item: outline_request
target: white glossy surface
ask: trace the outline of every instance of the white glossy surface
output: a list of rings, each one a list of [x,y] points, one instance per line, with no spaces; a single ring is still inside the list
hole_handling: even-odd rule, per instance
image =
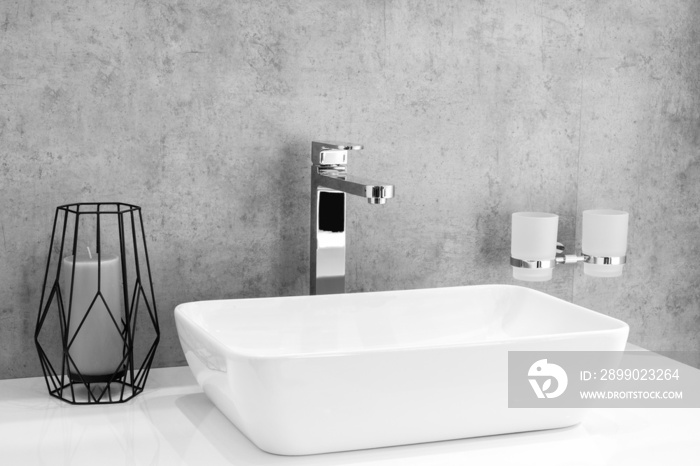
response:
[[[180,340],[189,365],[208,398],[249,438],[264,451],[288,455],[301,455],[426,442],[563,427],[581,422],[585,409],[507,409],[507,364],[508,350],[623,350],[629,329],[625,323],[528,288],[498,285],[354,294],[198,302],[178,306],[175,315]]]
[[[278,456],[265,453],[251,443],[215,408],[198,387],[188,368],[153,369],[144,392],[126,404],[106,406],[72,406],[48,396],[43,378],[0,381],[0,464],[24,466],[41,465],[53,466],[140,465],[341,466],[432,466],[473,464],[564,465],[696,465],[700,454],[700,409],[592,409],[581,424],[570,428],[378,449],[300,457]]]

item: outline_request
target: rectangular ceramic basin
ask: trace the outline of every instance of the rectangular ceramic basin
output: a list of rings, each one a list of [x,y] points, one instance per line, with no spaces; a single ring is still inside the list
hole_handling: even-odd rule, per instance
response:
[[[203,391],[234,425],[262,450],[282,455],[301,455],[454,439],[562,427],[579,423],[585,409],[508,409],[507,382],[507,351],[521,350],[542,351],[582,350],[621,351],[625,347],[629,327],[623,322],[528,288],[503,285],[489,285],[402,291],[196,302],[179,305],[175,310],[177,330],[188,363]]]

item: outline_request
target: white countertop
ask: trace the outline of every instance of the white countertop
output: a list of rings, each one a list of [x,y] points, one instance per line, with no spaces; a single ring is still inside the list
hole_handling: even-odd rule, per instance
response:
[[[0,381],[0,464],[7,465],[189,465],[410,465],[518,464],[523,465],[679,465],[700,464],[700,409],[591,409],[582,424],[570,428],[369,450],[300,457],[275,456],[261,451],[246,439],[211,403],[198,387],[188,367],[152,369],[144,392],[127,403],[111,405],[73,406],[49,396],[43,377]]]

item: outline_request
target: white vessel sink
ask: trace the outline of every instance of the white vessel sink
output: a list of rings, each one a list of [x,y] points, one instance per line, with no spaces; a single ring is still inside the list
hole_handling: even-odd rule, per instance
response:
[[[195,302],[179,305],[175,310],[177,330],[189,366],[206,395],[255,445],[269,453],[299,455],[370,448],[562,427],[579,423],[585,409],[540,409],[508,408],[507,383],[508,351],[588,350],[623,351],[629,330],[626,323],[531,289],[504,285],[489,285],[403,291]]]

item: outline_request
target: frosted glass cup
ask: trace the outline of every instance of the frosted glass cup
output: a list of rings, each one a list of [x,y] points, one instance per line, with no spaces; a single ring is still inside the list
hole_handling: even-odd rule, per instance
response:
[[[558,229],[558,216],[550,213],[534,212],[517,212],[512,214],[511,249],[511,257],[522,260],[555,260]],[[544,269],[530,269],[513,267],[513,278],[528,281],[546,281],[552,278],[552,268]]]
[[[584,210],[583,215],[582,238],[582,253],[589,256],[602,257],[621,257],[626,256],[629,214],[623,211],[613,210]],[[624,264],[616,265],[608,265],[584,263],[584,273],[589,276],[604,277],[616,277],[622,274]]]

